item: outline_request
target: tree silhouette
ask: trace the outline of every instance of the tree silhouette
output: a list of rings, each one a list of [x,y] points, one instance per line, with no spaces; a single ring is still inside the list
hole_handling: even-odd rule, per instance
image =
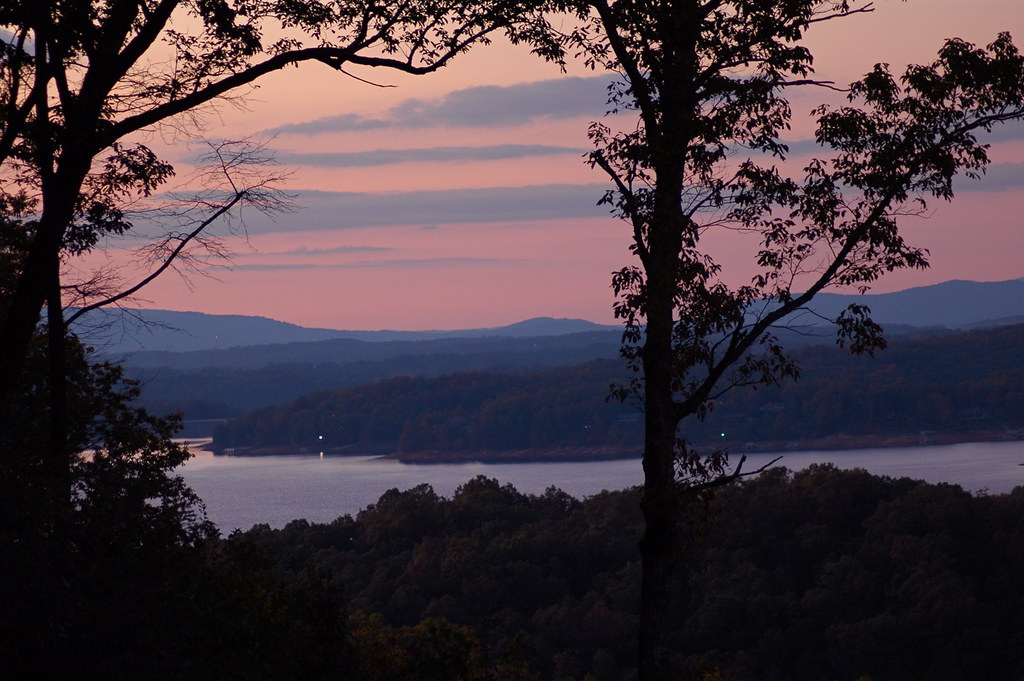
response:
[[[534,36],[537,50],[553,58],[558,48],[542,39],[543,18],[530,10],[537,3],[495,0],[473,3],[400,0],[395,2],[294,0],[58,0],[13,0],[0,6],[0,205],[5,282],[0,307],[0,412],[6,416],[26,386],[25,364],[45,305],[47,314],[50,405],[47,447],[54,470],[55,498],[68,496],[66,461],[70,416],[67,403],[63,263],[99,247],[104,237],[125,234],[133,229],[132,205],[156,192],[174,173],[174,168],[140,140],[153,131],[187,132],[201,125],[202,117],[217,102],[238,100],[261,77],[290,66],[317,62],[351,78],[351,68],[384,69],[419,75],[432,72],[496,31],[504,30],[513,41]],[[228,181],[222,193],[206,199],[210,219],[231,208],[265,202],[267,183],[234,184],[242,170],[219,157]],[[177,246],[197,240],[195,228],[153,245],[165,264],[183,255]],[[100,299],[117,299],[121,293],[101,294]],[[206,219],[194,223],[201,231]]]
[[[800,40],[811,25],[871,10],[870,3],[841,0],[679,0],[589,0],[589,17],[575,30],[562,36],[592,66],[618,75],[607,100],[612,113],[636,111],[637,125],[617,131],[614,120],[592,124],[590,163],[606,172],[613,184],[602,200],[630,226],[637,263],[614,273],[615,313],[625,324],[623,352],[637,371],[635,381],[617,390],[618,396],[639,398],[645,410],[643,580],[639,652],[641,681],[672,679],[672,647],[666,636],[671,593],[669,587],[688,515],[704,506],[708,490],[743,475],[743,459],[733,465],[725,451],[696,452],[685,439],[685,420],[705,417],[724,393],[738,387],[771,385],[799,375],[799,369],[772,332],[828,286],[866,288],[887,271],[927,266],[926,250],[906,243],[898,229],[900,217],[925,211],[927,198],[952,199],[954,175],[980,176],[988,162],[986,147],[976,137],[999,123],[1024,117],[1024,63],[1008,35],[1001,35],[985,50],[956,39],[946,42],[934,64],[911,67],[899,78],[880,65],[848,89],[849,106],[818,107],[816,141],[825,153],[805,163],[800,176],[790,178],[779,168],[789,152],[783,137],[793,116],[785,92],[793,86],[833,86],[812,78],[812,55]],[[759,272],[748,284],[735,287],[707,245],[708,234],[730,229],[750,236]],[[880,329],[863,306],[852,306],[835,319],[838,343],[857,353],[885,347]]]

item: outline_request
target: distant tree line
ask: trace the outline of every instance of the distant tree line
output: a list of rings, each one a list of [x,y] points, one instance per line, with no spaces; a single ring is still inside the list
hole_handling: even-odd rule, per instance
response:
[[[384,358],[308,362],[298,355],[257,368],[243,368],[220,366],[189,368],[130,366],[127,371],[143,382],[145,406],[183,412],[187,418],[216,418],[236,415],[240,411],[270,405],[282,404],[315,391],[357,386],[397,376],[416,376],[431,377],[463,371],[514,372],[538,371],[554,367],[574,365],[593,359],[615,357],[615,343],[583,344],[562,348],[524,352],[496,350],[402,355]],[[194,403],[198,397],[205,406]]]
[[[555,445],[593,445],[636,441],[635,407],[606,401],[610,385],[623,373],[623,363],[611,359],[540,373],[458,373],[436,378],[399,377],[351,389],[313,393],[284,406],[256,409],[215,429],[216,448],[247,446],[288,446],[327,449],[351,446],[407,451],[443,449],[514,449],[547,447]]]
[[[823,346],[804,349],[797,357],[805,373],[801,380],[753,391],[737,391],[722,402],[703,424],[694,427],[705,439],[724,431],[731,440],[777,440],[827,436],[839,433],[896,433],[926,430],[951,431],[1006,427],[1018,431],[1024,424],[1024,358],[1019,351],[1024,341],[1024,326],[1018,325],[961,333],[940,338],[898,339],[872,359],[853,358]]]
[[[630,377],[620,360],[597,360],[583,365],[535,373],[459,373],[433,378],[394,378],[364,386],[314,393],[286,405],[253,410],[217,428],[215,447],[361,447],[402,451],[508,450],[570,446],[632,445],[639,442],[637,404],[608,402],[609,387]],[[957,431],[1004,427],[1012,434],[1024,424],[1024,356],[1017,350],[1024,345],[1024,324],[933,338],[898,340],[872,360],[853,357],[826,346],[804,348],[796,358],[807,378],[754,391],[736,391],[717,403],[706,419],[687,425],[687,436],[695,442],[720,440],[724,433],[729,444],[772,443],[838,434],[901,433],[929,430]]]

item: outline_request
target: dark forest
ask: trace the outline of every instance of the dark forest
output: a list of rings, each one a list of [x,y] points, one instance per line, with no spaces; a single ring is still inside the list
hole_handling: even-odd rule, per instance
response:
[[[186,549],[134,552],[113,571],[95,569],[74,602],[49,605],[65,626],[85,628],[90,635],[67,637],[75,656],[67,661],[45,658],[50,642],[21,636],[17,660],[48,661],[41,670],[87,678],[130,668],[139,678],[438,680],[625,680],[635,678],[636,605],[639,591],[638,541],[641,529],[637,490],[606,492],[579,501],[555,489],[531,497],[493,479],[476,478],[445,499],[426,486],[391,491],[357,515],[321,525],[298,520],[277,531],[262,525]],[[1019,576],[1024,554],[1024,488],[998,496],[973,496],[952,485],[934,485],[818,466],[794,474],[781,468],[719,491],[706,513],[690,518],[675,588],[671,633],[676,664],[694,680],[893,681],[1023,678],[1024,592]],[[6,587],[8,607],[17,611],[38,594]]]
[[[431,378],[401,377],[356,387],[313,393],[286,405],[255,409],[217,428],[214,448],[264,448],[393,451],[408,454],[433,451],[436,457],[461,451],[539,450],[612,447],[625,452],[640,442],[637,403],[608,400],[610,386],[629,377],[622,361],[597,360],[579,366],[524,373],[466,372]],[[917,339],[903,336],[873,358],[854,357],[828,346],[807,347],[795,355],[804,375],[802,380],[727,394],[703,421],[694,420],[686,425],[686,436],[694,441],[768,450],[802,442],[809,444],[837,435],[854,441],[865,436],[910,438],[974,435],[1017,438],[1024,422],[1024,324]],[[271,382],[279,371],[263,373]]]

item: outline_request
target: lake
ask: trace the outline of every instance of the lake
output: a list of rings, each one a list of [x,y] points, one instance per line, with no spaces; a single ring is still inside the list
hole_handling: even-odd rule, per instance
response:
[[[224,457],[202,452],[180,469],[183,477],[205,501],[209,517],[225,534],[263,522],[276,529],[299,517],[314,522],[328,522],[344,514],[355,514],[392,487],[403,490],[427,482],[441,495],[450,496],[461,484],[480,474],[515,486],[520,492],[536,494],[553,485],[577,497],[639,485],[643,477],[639,460],[597,462],[494,464],[473,463],[414,465],[374,457],[301,455],[248,457]],[[750,470],[782,455],[779,465],[798,471],[813,463],[830,462],[841,468],[863,468],[875,474],[957,484],[972,492],[1005,493],[1024,482],[1024,441],[1010,441],[921,447],[749,454],[745,469]]]

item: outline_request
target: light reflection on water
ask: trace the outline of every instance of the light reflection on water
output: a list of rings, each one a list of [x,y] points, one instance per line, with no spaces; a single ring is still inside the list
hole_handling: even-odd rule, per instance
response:
[[[427,482],[441,495],[450,496],[462,483],[481,474],[515,486],[520,492],[536,494],[553,485],[579,498],[607,490],[617,490],[641,483],[642,476],[639,459],[589,463],[455,464],[410,465],[378,458],[307,455],[251,457],[224,457],[201,454],[180,469],[186,480],[206,502],[209,517],[226,534],[236,528],[247,529],[258,522],[281,528],[291,520],[302,517],[312,522],[328,522],[344,514],[355,514],[390,488],[406,489]],[[958,484],[972,492],[1005,493],[1024,482],[1024,442],[1016,441],[905,448],[786,452],[778,464],[797,471],[813,463],[831,462],[841,468],[864,468],[875,474]],[[748,455],[747,470],[756,468],[780,454],[758,453]]]

